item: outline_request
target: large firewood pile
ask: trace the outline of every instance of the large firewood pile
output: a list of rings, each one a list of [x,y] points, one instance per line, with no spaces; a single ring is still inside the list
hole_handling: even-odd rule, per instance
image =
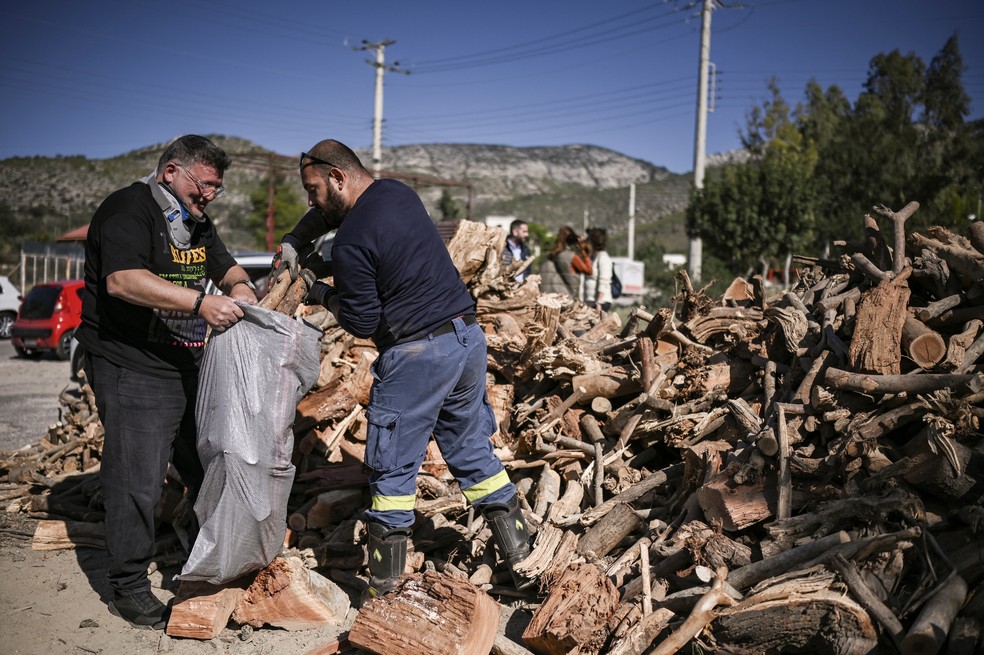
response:
[[[865,241],[841,244],[844,255],[835,260],[799,260],[799,281],[791,290],[769,291],[759,277],[737,280],[716,300],[682,274],[671,306],[652,311],[636,307],[625,322],[562,296],[540,294],[536,275],[519,285],[510,278],[525,262],[500,270],[501,232],[463,222],[448,247],[474,297],[489,347],[488,395],[500,425],[493,441],[521,495],[525,514],[536,535],[532,553],[518,568],[540,586],[528,594],[514,591],[480,514],[468,508],[436,448],[429,449],[418,480],[418,515],[408,567],[415,572],[396,593],[400,602],[373,600],[361,610],[351,630],[352,644],[372,652],[453,652],[421,646],[427,617],[460,615],[486,627],[490,606],[452,588],[461,584],[533,613],[519,645],[476,628],[463,652],[664,654],[695,644],[706,652],[913,653],[975,653],[984,619],[984,446],[981,427],[984,415],[984,225],[974,224],[966,237],[938,228],[906,237],[904,223],[918,207],[914,202],[897,213],[881,206],[865,219]],[[295,423],[297,471],[285,550],[355,594],[366,586],[361,511],[367,501],[367,475],[362,466],[374,346],[345,333],[325,310],[300,306],[296,313],[324,329],[321,379],[299,405]],[[11,510],[84,521],[100,520],[98,478],[77,474],[97,470],[101,433],[88,393],[66,397],[66,417],[39,445],[0,457],[0,495]],[[293,314],[303,294],[282,279],[263,303]],[[179,495],[161,513],[181,521]]]

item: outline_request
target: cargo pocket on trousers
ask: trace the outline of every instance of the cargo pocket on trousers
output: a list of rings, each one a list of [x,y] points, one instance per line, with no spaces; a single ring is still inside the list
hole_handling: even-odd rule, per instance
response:
[[[377,471],[388,471],[394,468],[397,460],[398,450],[398,425],[401,412],[380,406],[370,406],[367,410],[366,417],[368,425],[365,462],[368,467]]]

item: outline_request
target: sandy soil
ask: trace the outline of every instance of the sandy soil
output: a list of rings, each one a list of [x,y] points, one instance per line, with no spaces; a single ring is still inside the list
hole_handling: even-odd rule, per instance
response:
[[[160,631],[134,629],[121,619],[109,613],[106,603],[110,596],[104,577],[105,553],[91,548],[68,551],[37,552],[31,550],[29,540],[13,537],[8,530],[31,534],[33,521],[4,515],[0,520],[5,533],[0,540],[0,627],[0,653],[29,655],[116,653],[139,654],[173,653],[183,655],[226,653],[306,653],[318,646],[333,642],[345,626],[293,632],[265,627],[254,631],[225,629],[217,638],[207,641],[172,638]],[[165,603],[174,595],[176,569],[153,573],[150,577],[154,592]],[[346,626],[354,616],[353,609],[346,619]]]

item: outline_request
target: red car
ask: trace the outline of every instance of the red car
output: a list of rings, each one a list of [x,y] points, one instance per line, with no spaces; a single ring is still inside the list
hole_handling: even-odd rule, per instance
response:
[[[11,329],[11,341],[19,356],[34,359],[40,358],[46,351],[54,352],[59,359],[65,360],[69,358],[71,340],[75,330],[81,322],[82,293],[84,285],[83,280],[69,280],[35,285],[23,299],[19,309],[18,316]]]

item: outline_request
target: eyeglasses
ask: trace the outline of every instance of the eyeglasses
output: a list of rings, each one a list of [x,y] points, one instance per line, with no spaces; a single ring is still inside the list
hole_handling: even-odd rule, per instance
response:
[[[212,200],[219,197],[224,193],[225,189],[223,185],[215,185],[206,183],[200,180],[192,174],[183,166],[179,164],[175,164],[175,166],[183,171],[198,187],[204,198],[208,198],[210,195]]]
[[[299,162],[299,168],[303,169],[305,166],[309,166],[317,164],[330,166],[336,168],[340,168],[340,167],[326,160],[314,156],[302,151]],[[305,159],[309,160],[306,164]]]

